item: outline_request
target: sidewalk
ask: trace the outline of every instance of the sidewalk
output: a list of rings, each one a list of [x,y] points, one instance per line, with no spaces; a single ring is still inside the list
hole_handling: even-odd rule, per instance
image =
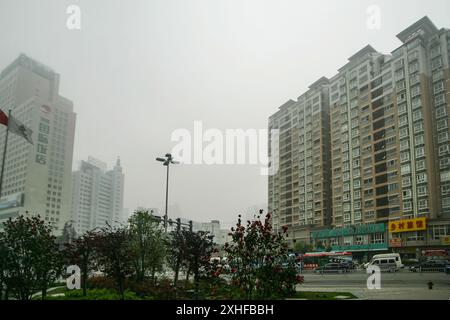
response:
[[[352,287],[322,287],[318,288],[306,286],[302,286],[296,291],[323,292],[348,292],[363,300],[450,300],[450,291],[446,288],[434,289],[430,290],[425,288],[388,288],[377,290],[370,290],[366,288],[364,289]]]

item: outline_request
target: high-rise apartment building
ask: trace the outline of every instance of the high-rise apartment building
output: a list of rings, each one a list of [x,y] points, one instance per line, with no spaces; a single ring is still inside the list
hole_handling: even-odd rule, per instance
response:
[[[414,254],[429,246],[447,246],[443,239],[450,234],[450,180],[449,105],[450,83],[449,79],[450,33],[448,29],[438,29],[426,16],[398,34],[401,45],[390,54],[381,54],[369,45],[353,55],[345,65],[324,85],[329,95],[325,108],[329,108],[329,124],[330,139],[328,144],[331,154],[330,175],[323,178],[331,183],[331,218],[328,229],[311,232],[311,239],[333,249],[352,251],[377,250],[382,251],[392,249]],[[269,177],[269,200],[273,205],[272,209],[280,213],[277,218],[280,225],[289,225],[289,211],[285,209],[282,195],[296,192],[296,185],[283,184],[281,193],[270,192],[278,176]],[[282,153],[289,146],[280,138],[279,157],[280,173],[291,170],[290,163],[297,161],[295,153]],[[312,171],[305,171],[306,179],[317,181]],[[325,225],[308,219],[307,224],[316,227]],[[287,113],[281,115],[281,109],[271,119],[282,119]],[[311,126],[317,127],[311,118]]]
[[[269,177],[269,212],[273,212],[273,222],[275,230],[284,225],[290,226],[294,233],[296,229],[303,230],[302,226],[312,225],[323,226],[330,224],[331,214],[330,161],[330,154],[329,141],[330,137],[329,126],[329,106],[328,79],[322,78],[310,86],[309,90],[298,98],[296,102],[291,100],[280,107],[279,111],[269,119],[269,131],[278,130],[278,150],[269,149],[269,155],[274,162],[272,165],[279,168],[277,172]],[[274,137],[270,137],[270,147]],[[279,156],[272,157],[272,153]]]
[[[113,169],[108,171],[106,164],[90,156],[87,161],[81,161],[79,170],[73,173],[73,183],[72,218],[75,230],[79,235],[96,228],[101,228],[108,225],[115,226],[125,222],[123,214],[124,176],[119,159]]]
[[[59,75],[48,67],[22,54],[0,74],[0,108],[6,113],[11,110],[12,115],[33,130],[32,140],[34,144],[29,143],[21,137],[9,134],[2,188],[0,198],[0,221],[15,217],[21,214],[28,215],[39,215],[48,222],[52,224],[57,234],[61,232],[65,223],[70,220],[71,204],[71,175],[76,115],[73,111],[73,105],[71,101],[59,95]],[[0,126],[0,159],[2,159],[5,141],[6,127]]]

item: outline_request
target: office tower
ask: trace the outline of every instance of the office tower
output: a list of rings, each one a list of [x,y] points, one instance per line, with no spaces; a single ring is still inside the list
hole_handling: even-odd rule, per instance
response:
[[[65,223],[70,220],[71,204],[71,173],[76,115],[73,111],[73,105],[71,101],[59,95],[59,75],[48,67],[22,54],[0,74],[0,108],[7,113],[10,109],[12,115],[33,131],[32,139],[34,144],[29,143],[21,137],[11,134],[9,135],[0,203],[0,221],[16,217],[21,214],[38,215],[53,225],[56,234],[60,233]],[[5,141],[6,127],[0,126],[0,159],[2,159]]]
[[[108,225],[113,226],[117,226],[123,224],[123,206],[124,184],[124,176],[119,158],[113,169],[108,171],[105,163],[90,156],[87,161],[81,161],[78,171],[73,173],[73,196],[72,217],[77,234],[80,235],[96,228],[102,228]]]
[[[329,106],[328,79],[321,78],[309,87],[308,91],[299,97],[296,102],[291,100],[280,107],[278,112],[269,118],[269,131],[278,130],[279,140],[277,151],[269,147],[269,155],[274,163],[272,165],[280,168],[275,174],[269,177],[269,212],[273,212],[273,221],[274,229],[278,230],[283,226],[290,227],[291,238],[296,239],[295,232],[301,233],[305,226],[324,226],[330,224],[331,212],[330,165],[329,133]],[[271,146],[272,134],[269,139]]]

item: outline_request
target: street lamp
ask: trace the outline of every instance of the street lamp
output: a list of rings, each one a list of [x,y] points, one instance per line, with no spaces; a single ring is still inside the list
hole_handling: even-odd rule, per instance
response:
[[[166,195],[165,206],[164,225],[164,229],[167,234],[168,216],[168,198],[169,178],[169,170],[170,164],[179,164],[179,162],[173,160],[172,154],[168,153],[167,153],[164,158],[159,158],[161,157],[156,158],[156,161],[162,162],[164,166],[168,167],[167,168],[166,187]]]

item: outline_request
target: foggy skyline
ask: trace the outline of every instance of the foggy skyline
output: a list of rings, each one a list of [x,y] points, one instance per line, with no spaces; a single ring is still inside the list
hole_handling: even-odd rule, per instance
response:
[[[77,117],[73,166],[90,155],[107,163],[110,169],[120,155],[125,177],[125,207],[132,211],[139,206],[164,208],[165,169],[154,159],[170,151],[175,144],[170,139],[171,132],[182,127],[192,131],[195,120],[202,120],[205,128],[230,129],[266,129],[269,116],[290,98],[294,100],[322,76],[332,77],[349,57],[368,44],[383,53],[389,53],[401,45],[395,35],[425,15],[429,16],[438,28],[449,26],[450,1],[362,1],[358,0],[301,2],[297,1],[136,1],[126,4],[120,1],[62,1],[0,0],[0,69],[6,68],[21,52],[47,65],[61,75],[60,93],[73,101]],[[260,165],[178,165],[171,168],[169,204],[179,206],[183,216],[198,221],[216,219],[230,224],[248,207],[267,202],[267,176],[260,176]],[[66,29],[66,7],[76,3],[81,9],[81,30]],[[367,8],[377,4],[381,10],[381,30],[367,29]]]

